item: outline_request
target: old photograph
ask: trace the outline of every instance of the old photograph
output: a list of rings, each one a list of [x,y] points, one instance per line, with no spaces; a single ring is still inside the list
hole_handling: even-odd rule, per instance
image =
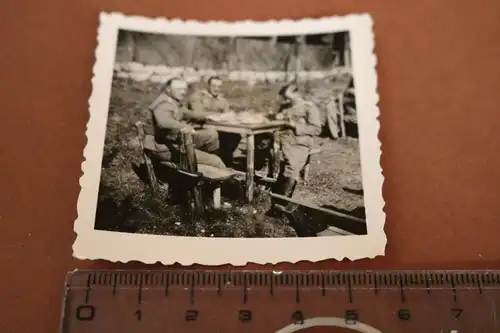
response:
[[[385,242],[380,153],[374,48],[371,18],[365,14],[294,21],[244,22],[215,22],[173,21],[102,13],[101,17],[88,127],[76,229],[78,236],[73,249],[76,257],[125,261],[138,260],[143,262],[221,264],[225,263],[270,262],[373,257],[384,253]]]

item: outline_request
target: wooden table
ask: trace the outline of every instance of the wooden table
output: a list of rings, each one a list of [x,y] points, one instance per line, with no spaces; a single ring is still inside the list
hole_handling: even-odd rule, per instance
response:
[[[273,141],[271,147],[270,153],[269,170],[268,174],[272,177],[274,176],[274,161],[276,154],[276,149],[275,144],[276,140],[276,136],[279,130],[282,129],[285,122],[276,120],[277,121],[271,121],[264,124],[249,124],[227,123],[208,121],[205,123],[203,127],[212,128],[218,131],[228,133],[240,134],[246,138],[247,150],[245,184],[245,194],[248,202],[252,202],[254,191],[254,171],[255,135],[265,133],[273,133]]]

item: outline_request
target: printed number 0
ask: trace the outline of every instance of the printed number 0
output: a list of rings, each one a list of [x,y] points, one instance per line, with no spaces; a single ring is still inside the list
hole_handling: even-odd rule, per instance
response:
[[[82,321],[91,321],[94,319],[95,315],[96,309],[94,306],[90,305],[82,305],[76,308],[76,316],[77,320]]]
[[[356,311],[357,310],[346,310],[344,320],[345,318],[345,323],[349,325],[353,325],[357,322],[359,317]]]

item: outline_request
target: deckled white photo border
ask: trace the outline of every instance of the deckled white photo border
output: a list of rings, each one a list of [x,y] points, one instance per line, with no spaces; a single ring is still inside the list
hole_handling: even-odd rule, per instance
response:
[[[217,21],[203,22],[127,16],[117,13],[101,13],[92,83],[93,87],[89,102],[90,114],[86,132],[87,144],[84,150],[83,175],[80,179],[81,190],[77,205],[78,216],[73,227],[77,237],[73,246],[73,256],[79,259],[103,259],[115,262],[140,261],[146,263],[219,265],[223,264],[244,265],[250,262],[261,264],[287,262],[310,261],[372,258],[384,254],[387,240],[384,231],[385,217],[382,193],[383,176],[380,161],[381,150],[379,138],[377,79],[375,66],[373,22],[369,14],[361,14],[313,19],[266,21],[262,22],[252,21],[224,22]],[[301,34],[328,33],[339,31],[350,31],[352,61],[357,107],[363,185],[368,235],[304,238],[211,238],[134,234],[94,230],[95,217],[111,89],[118,33],[120,29],[153,33],[222,36],[230,34],[234,36],[294,35]]]

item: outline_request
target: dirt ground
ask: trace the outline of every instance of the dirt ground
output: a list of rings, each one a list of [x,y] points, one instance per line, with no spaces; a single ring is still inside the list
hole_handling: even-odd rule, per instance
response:
[[[146,184],[134,123],[139,120],[145,121],[148,116],[146,107],[157,95],[161,86],[157,84],[137,82],[125,79],[114,79],[105,143],[95,229],[104,230],[154,234],[217,237],[295,237],[296,233],[286,218],[278,219],[268,217],[264,215],[271,205],[266,193],[257,193],[255,202],[250,205],[234,198],[225,197],[223,188],[223,206],[221,210],[207,212],[203,221],[191,222],[184,220],[181,206],[169,199],[166,193],[154,194]],[[325,137],[315,138],[315,145],[321,146],[321,152],[312,158],[308,184],[299,184],[294,196],[315,205],[346,211],[363,209],[362,186],[358,140],[352,137],[336,140]],[[244,84],[236,85],[226,86],[226,97],[239,108],[268,109],[274,107],[276,102],[276,93],[280,87],[259,85],[250,87]]]

